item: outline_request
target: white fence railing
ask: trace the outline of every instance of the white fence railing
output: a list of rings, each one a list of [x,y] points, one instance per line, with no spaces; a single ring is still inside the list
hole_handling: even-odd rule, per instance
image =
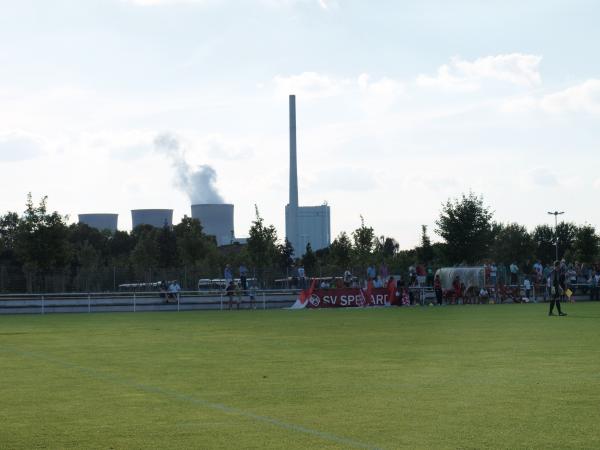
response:
[[[298,290],[255,290],[250,296],[250,291],[235,293],[231,297],[224,291],[182,291],[175,295],[167,297],[164,293],[154,292],[116,292],[94,293],[54,293],[32,294],[0,294],[0,313],[36,313],[45,314],[51,312],[79,312],[112,311],[174,311],[200,309],[217,309],[222,310],[232,308],[259,308],[263,309],[289,306],[297,298]]]

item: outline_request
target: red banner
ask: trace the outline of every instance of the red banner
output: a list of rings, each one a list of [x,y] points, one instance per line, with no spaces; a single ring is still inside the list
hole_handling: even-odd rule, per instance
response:
[[[348,288],[341,289],[314,289],[307,298],[306,308],[326,308],[349,307],[378,306],[385,306],[390,304],[389,293],[388,289],[384,288],[373,288],[369,294],[367,290]],[[395,301],[392,298],[392,303]]]

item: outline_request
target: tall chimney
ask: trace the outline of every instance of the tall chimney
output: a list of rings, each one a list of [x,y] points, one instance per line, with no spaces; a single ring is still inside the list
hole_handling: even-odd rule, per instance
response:
[[[289,202],[286,206],[285,210],[286,220],[286,238],[291,243],[294,248],[294,253],[299,256],[302,255],[301,249],[297,249],[299,233],[298,232],[298,212],[299,208],[298,193],[297,163],[296,146],[296,122],[295,99],[295,95],[289,95],[289,102],[290,139],[290,162],[289,185]]]
[[[289,95],[289,102],[290,140],[290,162],[289,185],[289,205],[292,207],[298,207],[298,188],[297,165],[296,130],[296,118],[295,95]]]

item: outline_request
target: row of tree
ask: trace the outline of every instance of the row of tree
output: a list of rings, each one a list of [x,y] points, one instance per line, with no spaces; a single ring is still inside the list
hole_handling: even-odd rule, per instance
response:
[[[113,290],[123,283],[156,281],[162,279],[178,279],[185,289],[194,289],[199,278],[221,278],[226,264],[236,267],[244,263],[264,287],[273,286],[276,279],[285,279],[294,274],[294,267],[301,264],[310,276],[338,276],[347,269],[362,277],[368,265],[386,264],[390,273],[403,274],[411,264],[420,263],[434,267],[461,264],[477,264],[489,259],[501,264],[516,263],[526,271],[536,259],[547,263],[555,259],[556,241],[561,256],[572,261],[596,263],[599,239],[593,226],[561,222],[556,230],[546,225],[539,225],[530,232],[523,226],[516,223],[503,224],[493,221],[493,213],[484,203],[482,198],[470,193],[442,204],[435,231],[443,240],[432,244],[427,227],[423,225],[420,245],[412,249],[401,250],[393,238],[378,235],[362,218],[360,226],[350,233],[341,232],[329,247],[315,252],[308,246],[300,252],[294,250],[287,240],[280,241],[274,226],[265,224],[258,211],[250,229],[247,245],[218,247],[213,237],[206,235],[197,220],[186,217],[172,228],[137,227],[130,232],[99,231],[84,224],[67,225],[67,218],[56,212],[48,212],[45,197],[36,205],[29,194],[23,215],[11,212],[0,217],[0,291],[64,291]],[[302,253],[302,258],[294,258],[297,253]]]

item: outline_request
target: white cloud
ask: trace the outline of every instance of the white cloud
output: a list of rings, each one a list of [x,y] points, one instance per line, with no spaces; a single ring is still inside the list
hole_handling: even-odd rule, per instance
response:
[[[320,6],[324,9],[330,9],[334,7],[339,7],[339,2],[338,4],[337,0],[318,0]]]
[[[332,192],[348,192],[359,191],[361,192],[373,190],[377,187],[378,183],[377,179],[373,174],[371,168],[358,168],[350,166],[336,166],[338,167],[318,171],[311,177],[310,184],[307,185],[307,189],[321,193],[325,190],[329,193]]]
[[[362,74],[358,77],[357,82],[358,86],[362,92],[385,96],[395,96],[404,92],[404,85],[400,82],[386,77],[374,82],[370,82],[370,76],[367,74]]]
[[[41,144],[38,139],[27,134],[18,132],[10,132],[5,134],[0,134],[0,161],[9,162],[28,160],[42,155],[43,153]]]
[[[124,1],[132,3],[136,5],[143,6],[156,6],[163,5],[184,4],[197,4],[204,5],[210,3],[214,3],[216,0],[124,0]]]
[[[594,114],[600,114],[600,79],[590,79],[578,85],[570,87],[562,91],[544,96],[541,101],[541,108],[545,111],[551,113],[574,112],[580,112]]]
[[[121,0],[139,6],[166,6],[180,4],[208,5],[211,4],[228,3],[236,5],[238,1],[226,0]],[[255,0],[256,3],[260,3],[264,5],[275,7],[282,7],[293,6],[299,4],[311,4],[319,6],[322,10],[329,10],[339,6],[338,0]]]
[[[375,114],[384,113],[390,109],[401,95],[405,93],[405,87],[402,82],[389,78],[385,77],[371,83],[369,74],[361,74],[357,80],[358,87],[362,95],[363,107],[365,111],[371,114]]]
[[[504,100],[502,100],[499,106],[500,111],[504,113],[525,113],[533,110],[538,108],[539,102],[538,98],[534,96],[530,95],[514,97]]]
[[[530,184],[532,184],[537,187],[547,188],[550,187],[557,187],[560,185],[558,177],[555,173],[548,169],[544,167],[538,167],[528,172],[526,176]]]
[[[275,89],[278,95],[284,96],[295,94],[304,99],[318,99],[342,95],[359,95],[365,110],[371,113],[385,111],[405,92],[405,86],[403,82],[386,77],[372,81],[369,74],[364,73],[355,78],[338,78],[314,72],[305,72],[300,74],[286,77],[279,75],[274,78]]]
[[[341,94],[345,88],[351,84],[350,80],[340,80],[314,72],[304,72],[299,75],[294,75],[287,77],[279,75],[274,78],[274,82],[278,93],[282,95],[296,94],[296,95],[311,99],[318,98],[329,97]]]
[[[449,64],[445,64],[439,67],[435,76],[427,75],[419,75],[416,82],[418,86],[439,88],[443,90],[458,91],[474,91],[479,89],[485,80],[497,81],[522,86],[533,86],[541,83],[541,77],[539,71],[539,66],[542,56],[517,53],[480,57],[473,61],[467,61],[460,58],[453,58]]]
[[[540,94],[536,95],[530,94],[523,96],[509,98],[500,102],[500,111],[506,113],[522,113],[535,111],[551,114],[580,113],[596,115],[600,113],[600,79],[591,79],[579,84],[572,86],[560,91],[546,94]]]
[[[338,0],[260,0],[261,3],[271,6],[279,7],[294,6],[294,5],[307,4],[318,5],[321,9],[325,10],[329,10],[339,6]]]

